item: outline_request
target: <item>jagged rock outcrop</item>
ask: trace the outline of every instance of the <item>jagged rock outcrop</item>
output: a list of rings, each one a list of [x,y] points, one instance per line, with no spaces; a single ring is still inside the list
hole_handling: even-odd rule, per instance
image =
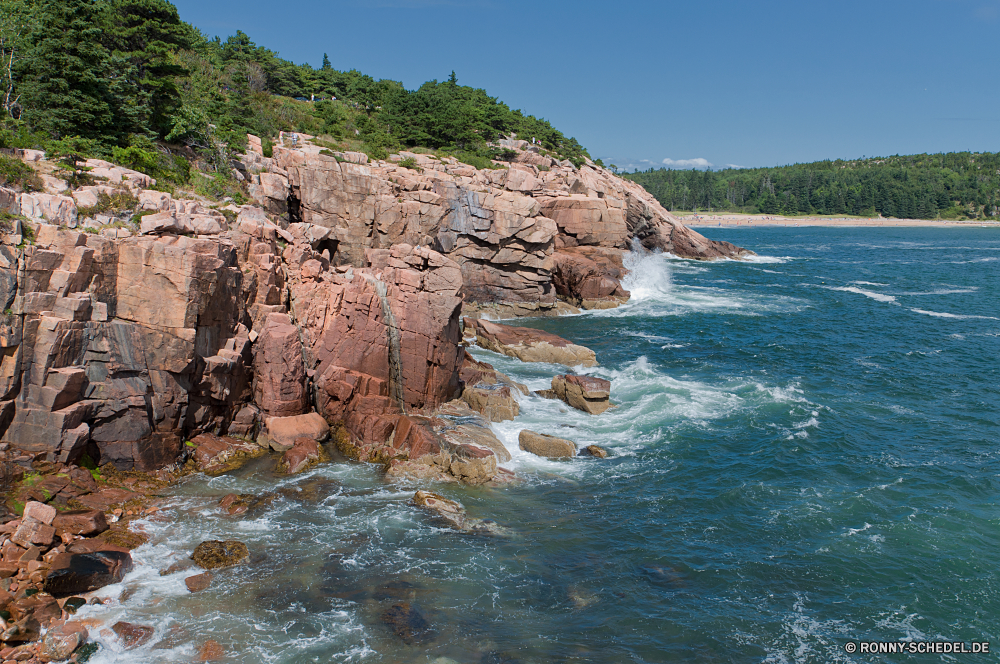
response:
[[[333,152],[311,143],[313,137],[303,134],[283,134],[271,158],[264,158],[259,139],[252,137],[244,162],[256,201],[267,209],[286,214],[290,220],[329,230],[323,247],[333,265],[364,266],[368,250],[402,243],[429,246],[461,265],[464,297],[479,303],[515,303],[520,311],[552,309],[558,289],[553,282],[556,252],[573,247],[602,248],[620,256],[636,239],[645,249],[668,251],[683,257],[706,259],[740,255],[744,251],[728,243],[712,241],[683,226],[640,186],[589,162],[579,167],[515,147],[516,159],[493,170],[478,170],[452,158],[403,152],[386,162],[370,162],[362,154]],[[626,295],[604,261],[596,261],[598,279],[563,279],[561,296],[582,301],[620,302]],[[405,158],[417,165],[407,169],[395,163]],[[583,291],[574,290],[573,285],[586,283]],[[595,258],[578,253],[569,256]]]
[[[573,306],[602,307],[624,302],[622,253],[633,243],[702,259],[740,253],[734,246],[710,241],[676,223],[642,188],[589,163],[579,168],[518,147],[513,162],[480,171],[454,159],[404,153],[418,168],[368,160],[364,154],[326,152],[303,135],[284,135],[269,159],[253,136],[241,167],[260,206],[215,205],[149,189],[155,182],[146,175],[105,162],[88,162],[89,174],[100,182],[76,189],[47,174],[43,154],[23,152],[22,157],[41,171],[44,193],[0,189],[0,207],[16,217],[0,229],[0,437],[23,453],[66,463],[88,457],[126,470],[159,468],[185,458],[191,449],[183,443],[199,436],[240,437],[225,448],[272,442],[267,423],[302,416],[318,417],[317,435],[285,464],[299,469],[315,460],[318,441],[333,427],[337,443],[358,458],[386,463],[391,472],[481,483],[510,479],[498,465],[510,457],[487,423],[517,415],[516,386],[484,364],[465,361],[460,316],[464,301],[506,303],[523,315]],[[592,365],[593,352],[542,332],[470,322],[482,344],[523,359]],[[205,468],[213,465],[215,447],[202,438]],[[277,444],[282,451],[296,446],[296,438]]]

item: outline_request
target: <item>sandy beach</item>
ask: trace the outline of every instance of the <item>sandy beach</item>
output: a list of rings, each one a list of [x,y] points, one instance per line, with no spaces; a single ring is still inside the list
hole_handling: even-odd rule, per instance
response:
[[[855,227],[953,227],[958,228],[981,227],[991,227],[1000,228],[1000,222],[971,220],[963,221],[904,219],[833,217],[786,217],[774,215],[752,215],[730,214],[709,215],[703,214],[696,215],[673,213],[676,217],[689,227],[780,226],[832,226]]]

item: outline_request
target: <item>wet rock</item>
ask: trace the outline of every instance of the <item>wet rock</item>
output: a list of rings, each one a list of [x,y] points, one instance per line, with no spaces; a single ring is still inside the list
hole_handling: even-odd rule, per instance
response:
[[[212,640],[208,640],[199,648],[198,657],[198,661],[204,662],[215,661],[225,658],[226,653],[222,645],[216,641]]]
[[[492,520],[482,520],[468,516],[464,507],[459,503],[432,492],[420,490],[414,494],[412,501],[415,505],[432,512],[458,531],[484,535],[502,536],[507,534],[507,531]]]
[[[394,605],[384,612],[381,617],[382,621],[391,628],[394,634],[409,645],[425,642],[433,638],[434,634],[429,623],[419,609],[409,603],[401,603]]]
[[[247,513],[248,511],[268,506],[278,497],[275,494],[271,493],[258,496],[253,494],[228,494],[221,499],[219,505],[225,512],[231,516]]]
[[[139,625],[122,621],[119,621],[112,626],[112,630],[117,634],[120,642],[125,649],[131,649],[139,647],[150,641],[153,636],[155,631],[153,627]]]
[[[210,570],[237,565],[249,561],[249,551],[246,544],[235,540],[221,541],[205,541],[198,545],[192,555],[192,560],[202,568]]]
[[[514,419],[520,412],[519,404],[512,394],[517,390],[526,395],[529,393],[527,387],[512,380],[505,375],[495,370],[493,366],[487,363],[476,361],[466,350],[460,374],[464,387],[461,398],[474,410],[482,414],[493,423]]]
[[[249,460],[265,453],[264,449],[253,443],[230,437],[223,437],[205,433],[192,438],[191,444],[195,446],[193,457],[199,470],[209,475],[217,475],[237,469]]]
[[[550,458],[563,458],[576,456],[577,452],[576,444],[569,440],[535,432],[526,429],[519,432],[519,448],[539,456]]]
[[[78,594],[88,592],[121,581],[132,568],[133,562],[130,553],[119,551],[106,550],[89,553],[61,553],[53,560],[51,569],[46,576],[44,583],[45,590],[54,595]]]
[[[304,438],[318,442],[322,442],[328,438],[330,431],[330,426],[320,414],[314,412],[302,415],[283,417],[270,417],[265,420],[266,434],[271,448],[282,453],[292,448],[297,440]]]
[[[592,457],[604,459],[608,456],[608,452],[600,446],[594,445],[590,445],[580,449],[578,456],[585,457]]]
[[[600,414],[611,408],[610,395],[610,381],[589,376],[570,375],[555,376],[552,380],[552,390],[558,398],[575,408],[591,414]]]
[[[43,638],[39,655],[42,661],[60,661],[68,659],[81,643],[87,640],[87,630],[83,624],[71,622],[50,628]]]
[[[201,574],[188,577],[185,580],[185,584],[190,592],[195,593],[207,589],[210,585],[214,575],[210,572],[206,572]]]
[[[318,441],[306,438],[299,438],[295,443],[292,448],[284,452],[276,467],[276,471],[290,474],[296,474],[304,471],[321,461],[322,451]]]
[[[58,534],[64,533],[89,537],[102,533],[109,528],[104,512],[100,510],[73,510],[60,513],[54,518],[52,524]]]
[[[592,367],[597,365],[596,354],[590,349],[570,342],[553,334],[531,328],[513,327],[481,319],[464,318],[465,326],[475,333],[477,343],[482,347],[527,362],[542,362],[576,366]]]
[[[63,604],[63,609],[70,614],[75,614],[77,610],[86,605],[86,600],[81,597],[68,597]]]

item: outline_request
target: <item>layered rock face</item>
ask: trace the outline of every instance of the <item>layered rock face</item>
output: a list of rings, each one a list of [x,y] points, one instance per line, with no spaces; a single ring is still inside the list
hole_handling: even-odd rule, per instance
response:
[[[400,474],[434,475],[476,483],[502,480],[506,453],[487,423],[517,416],[516,386],[464,356],[460,315],[464,302],[513,303],[520,313],[542,313],[557,306],[605,307],[624,302],[622,253],[633,243],[700,259],[740,254],[738,247],[708,240],[676,223],[642,188],[589,163],[580,168],[518,147],[515,162],[481,171],[452,159],[404,153],[418,168],[404,168],[394,161],[370,163],[364,154],[325,152],[306,136],[286,135],[268,159],[253,136],[241,167],[260,206],[214,205],[148,189],[156,183],[148,176],[104,162],[87,163],[99,184],[75,189],[44,174],[45,194],[0,189],[0,208],[20,217],[5,225],[0,254],[0,437],[28,455],[73,464],[84,456],[125,470],[161,468],[187,456],[191,438],[229,436],[217,455],[205,446],[202,463],[225,467],[218,454],[254,452],[233,436],[288,451],[299,438],[273,445],[267,425],[307,415],[321,421],[307,439],[319,445],[332,428],[338,445],[359,459],[382,461]],[[594,353],[534,330],[495,327],[479,320],[470,324],[482,344],[524,359],[590,365]],[[98,213],[110,199],[128,202],[121,212]],[[294,465],[311,462],[318,455],[312,442]],[[25,161],[43,165],[41,154],[24,154]],[[137,225],[127,223],[136,210],[146,213]],[[469,389],[463,394],[463,361]]]
[[[251,137],[251,149],[244,161],[256,200],[264,207],[330,232],[323,249],[333,265],[365,266],[367,251],[401,243],[430,246],[460,265],[463,279],[462,293],[467,301],[486,303],[513,303],[528,311],[553,307],[557,294],[581,306],[612,306],[628,297],[620,285],[621,255],[636,239],[645,249],[668,251],[683,257],[705,259],[738,256],[744,251],[728,243],[711,241],[683,226],[638,185],[618,177],[591,162],[580,167],[516,148],[517,160],[494,170],[479,170],[452,159],[404,152],[391,158],[411,160],[418,168],[404,168],[391,161],[370,163],[363,154],[331,152],[311,143],[310,135],[285,134],[269,159],[262,156],[259,141]]]
[[[3,324],[4,358],[0,410],[8,415],[4,439],[29,452],[46,453],[58,461],[75,462],[84,454],[122,468],[154,469],[173,461],[181,450],[184,433],[194,427],[222,427],[235,404],[247,400],[251,374],[243,274],[237,265],[236,246],[227,241],[172,236],[131,238],[123,241],[39,224],[35,244],[21,248],[3,247],[11,266],[4,271],[7,290],[3,297],[10,305]]]

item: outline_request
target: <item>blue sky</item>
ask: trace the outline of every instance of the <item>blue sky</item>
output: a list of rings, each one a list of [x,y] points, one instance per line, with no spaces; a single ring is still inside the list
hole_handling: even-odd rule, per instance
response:
[[[319,66],[325,51],[337,69],[357,69],[378,78],[398,79],[411,89],[430,79],[445,79],[454,68],[460,83],[484,88],[513,107],[544,118],[588,148],[592,155],[628,168],[670,165],[682,167],[768,166],[821,159],[964,150],[1000,152],[1000,0],[676,1],[618,0],[285,0],[174,0],[182,17],[210,35],[227,36],[242,28],[256,42],[295,62]]]

